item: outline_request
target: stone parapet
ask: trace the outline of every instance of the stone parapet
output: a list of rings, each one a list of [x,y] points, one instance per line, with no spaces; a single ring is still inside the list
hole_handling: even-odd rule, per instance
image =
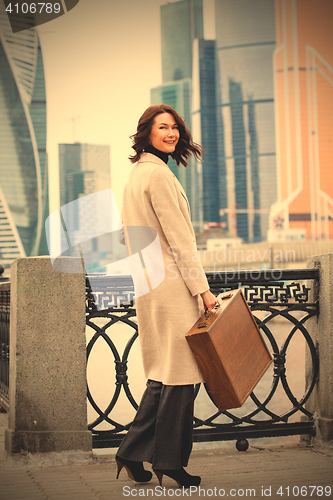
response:
[[[58,452],[75,450],[88,452],[92,450],[91,432],[87,428],[86,373],[85,304],[85,276],[80,259],[68,257],[59,258],[57,270],[55,270],[49,257],[31,257],[18,259],[12,263],[11,274],[10,364],[9,395],[9,425],[5,437],[5,445],[8,453],[27,452],[32,453]]]
[[[333,326],[333,254],[325,254],[321,255],[316,255],[308,259],[307,264],[308,268],[319,267],[320,271],[319,284],[319,288],[312,291],[312,301],[319,299],[319,316],[315,318],[311,318],[307,324],[308,330],[317,349],[319,360],[319,375],[313,391],[306,405],[307,409],[315,414],[316,422],[316,434],[315,441],[321,444],[328,444],[333,445]],[[312,366],[309,352],[307,352],[306,362],[307,380],[311,380]]]

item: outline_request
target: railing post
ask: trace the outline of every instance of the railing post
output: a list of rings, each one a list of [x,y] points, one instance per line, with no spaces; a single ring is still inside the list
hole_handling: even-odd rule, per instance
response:
[[[332,327],[333,321],[333,254],[324,254],[310,257],[307,262],[307,268],[319,267],[319,290],[313,290],[313,300],[319,299],[319,317],[309,319],[308,330],[317,349],[319,360],[319,375],[313,391],[306,405],[307,409],[315,414],[316,422],[316,440],[321,444],[333,442],[333,331]],[[309,384],[311,380],[312,375],[310,353],[307,352],[306,361],[306,377]]]
[[[58,270],[53,269],[50,257],[20,258],[13,262],[11,270],[10,362],[9,397],[9,427],[6,431],[5,442],[6,451],[10,453],[18,453],[22,451],[33,453],[72,451],[92,451],[91,433],[87,428],[86,376],[85,301],[85,278],[80,259],[68,257],[58,259]]]

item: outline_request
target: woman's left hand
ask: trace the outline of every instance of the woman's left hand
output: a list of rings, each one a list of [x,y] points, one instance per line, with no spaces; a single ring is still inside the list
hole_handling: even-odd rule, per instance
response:
[[[209,291],[211,290],[208,290],[201,294],[201,297],[203,301],[205,309],[206,309],[210,312],[216,304],[218,301],[216,297]]]

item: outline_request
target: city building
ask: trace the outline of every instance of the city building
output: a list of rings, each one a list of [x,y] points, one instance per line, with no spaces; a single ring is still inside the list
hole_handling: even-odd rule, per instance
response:
[[[198,181],[193,187],[195,200],[194,221],[202,222],[195,229],[202,230],[205,223],[216,222],[220,222],[219,208],[220,210],[220,175],[218,161],[217,126],[216,103],[216,63],[215,40],[194,39],[193,46],[193,70],[192,83],[193,87],[192,104],[192,133],[195,141],[202,145],[204,149],[203,162],[194,162]]]
[[[203,38],[203,5],[202,0],[181,0],[181,1],[169,3],[161,6],[160,14],[161,24],[162,75],[162,79],[163,83],[181,80],[188,78],[192,78],[192,47],[194,38]]]
[[[183,0],[160,6],[161,31],[162,71],[162,85],[151,89],[151,104],[167,104],[174,108],[185,120],[186,125],[191,129],[192,72],[193,44],[194,38],[203,38],[203,5],[202,0]],[[177,167],[176,162],[169,158],[168,165],[183,186],[189,201],[193,221],[200,221],[200,210],[197,195],[199,183],[195,160],[190,158],[186,170],[181,166]]]
[[[276,0],[276,27],[277,45],[274,55],[277,163],[278,197],[270,212],[270,230],[268,236],[269,241],[308,240],[326,240],[333,239],[333,172],[332,168],[333,148],[332,132],[333,128],[333,2],[329,0],[306,1],[300,0]]]
[[[17,257],[47,254],[44,223],[48,215],[48,186],[46,140],[46,102],[44,72],[42,54],[37,31],[32,27],[21,32],[13,33],[2,3],[0,9],[0,188],[0,261],[6,268]]]
[[[215,45],[214,41],[203,39],[203,5],[202,0],[184,0],[177,2],[169,3],[161,7],[162,74],[163,81],[162,85],[151,90],[151,104],[165,103],[171,106],[184,117],[187,126],[191,129],[194,141],[202,145],[205,151],[203,162],[198,162],[190,158],[188,168],[177,167],[175,162],[169,160],[169,166],[184,187],[189,200],[193,225],[196,231],[202,231],[206,221],[219,221],[219,182],[216,138],[217,138],[215,91]]]
[[[266,238],[270,207],[277,197],[276,186],[276,167],[273,68],[272,58],[275,47],[275,9],[274,0],[216,0],[216,30],[217,76],[218,167],[219,177],[220,215],[231,235],[240,237],[246,242],[259,241]]]
[[[166,83],[152,89],[151,90],[151,105],[163,103],[170,106],[178,112],[185,120],[186,124],[191,124],[191,86],[192,88],[191,78],[186,78],[174,82]],[[191,188],[191,176],[187,174],[191,171],[191,166],[186,169],[179,167],[177,167],[176,162],[169,159],[168,165],[174,174],[178,179],[187,193]]]
[[[73,245],[67,253],[69,255],[79,255],[83,252],[87,271],[98,268],[106,257],[112,250],[112,239],[106,235],[94,236],[94,226],[99,217],[104,215],[96,213],[96,198],[86,196],[111,188],[110,161],[110,149],[108,145],[95,145],[83,143],[74,143],[72,144],[59,144],[60,205],[64,220],[67,236]]]

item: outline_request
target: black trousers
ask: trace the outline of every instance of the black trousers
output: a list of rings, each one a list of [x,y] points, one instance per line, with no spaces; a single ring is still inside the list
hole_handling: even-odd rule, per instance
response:
[[[131,427],[122,442],[118,450],[117,455],[122,458],[134,461],[146,461],[152,464],[153,469],[178,469],[187,465],[192,448],[193,436],[194,385],[172,386],[167,385],[148,379],[146,389],[142,397],[138,410]]]

